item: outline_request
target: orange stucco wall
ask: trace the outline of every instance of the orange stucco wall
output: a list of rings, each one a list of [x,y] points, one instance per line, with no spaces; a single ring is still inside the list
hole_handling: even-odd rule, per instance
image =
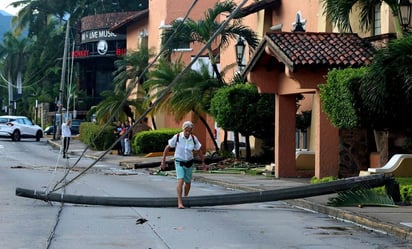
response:
[[[161,39],[161,25],[168,25],[175,19],[184,17],[188,11],[190,6],[194,2],[191,0],[161,0],[149,0],[149,18],[147,22],[148,42],[148,47],[153,48],[156,54],[160,51]],[[180,128],[182,123],[186,120],[192,120],[195,124],[194,132],[202,144],[205,151],[214,149],[213,143],[203,124],[197,119],[193,113],[188,113],[183,120],[179,121],[171,114],[163,112],[158,112],[155,117],[157,128],[165,128],[169,127]],[[196,20],[203,18],[205,11],[213,6],[216,1],[198,1],[194,7],[190,12],[189,18]],[[177,52],[174,56],[174,58],[181,57],[183,61],[187,64],[191,61],[191,57],[197,54],[200,45],[195,45],[192,50],[181,52]],[[128,40],[131,35],[131,47],[137,36],[133,31],[130,35],[128,32]],[[209,125],[213,130],[214,127],[214,121],[210,117],[206,117]],[[145,24],[140,24],[141,28]]]
[[[277,66],[270,69],[265,67],[265,63],[254,65],[252,70],[247,75],[248,81],[256,84],[260,92],[276,94],[275,107],[276,111],[275,116],[276,129],[275,134],[275,153],[276,173],[278,177],[288,177],[297,176],[295,165],[295,116],[296,112],[295,99],[296,94],[304,94],[305,98],[300,103],[299,111],[312,110],[312,124],[310,128],[310,150],[316,151],[315,168],[315,176],[319,177],[330,176],[337,176],[338,170],[338,130],[331,125],[322,109],[317,85],[324,82],[327,68],[301,68],[291,71],[284,65],[279,65],[279,61]],[[335,31],[331,24],[327,23],[320,1],[304,0],[300,1],[281,1],[280,5],[270,10],[261,10],[242,19],[242,24],[254,30],[261,40],[273,25],[282,24],[282,31],[292,31],[298,10],[302,15],[302,21],[306,21],[305,28],[307,32],[330,32]],[[158,52],[160,47],[161,25],[170,23],[175,19],[184,16],[192,1],[188,0],[149,0],[149,20],[132,25],[128,28],[127,49],[136,49],[138,41],[138,33],[144,29],[148,30],[148,46]],[[220,67],[224,74],[225,79],[228,83],[238,69],[236,62],[234,46],[237,40],[233,40],[220,51]],[[203,18],[205,11],[219,0],[197,1],[189,17],[195,20]],[[183,121],[176,121],[173,116],[166,113],[160,113],[155,116],[158,128],[169,127],[179,127]],[[194,125],[196,134],[207,149],[212,149],[213,145],[203,125],[198,123]],[[391,14],[387,6],[382,5],[382,32],[391,31],[393,25]],[[174,54],[174,58],[181,57],[187,64],[200,48],[200,44],[195,44],[192,49]],[[275,57],[275,52],[266,49],[260,59],[267,61],[271,57]],[[250,48],[246,46],[245,63],[256,56]],[[193,114],[189,113],[184,120],[198,121]],[[214,120],[210,117],[205,117],[210,127],[214,129]],[[222,15],[220,21],[224,21],[227,17]],[[252,4],[256,1],[248,1],[247,5]],[[237,4],[242,0],[235,0]]]

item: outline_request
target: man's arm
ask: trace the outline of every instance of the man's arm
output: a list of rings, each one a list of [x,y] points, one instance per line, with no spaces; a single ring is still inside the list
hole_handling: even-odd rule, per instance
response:
[[[170,149],[170,146],[169,145],[165,146],[165,149],[164,149],[162,158],[161,163],[161,169],[164,169],[166,166],[166,156],[167,156]]]
[[[205,163],[205,158],[203,153],[202,150],[198,150],[198,154],[199,158],[201,161],[201,165],[203,170],[206,170],[207,169],[207,165]]]

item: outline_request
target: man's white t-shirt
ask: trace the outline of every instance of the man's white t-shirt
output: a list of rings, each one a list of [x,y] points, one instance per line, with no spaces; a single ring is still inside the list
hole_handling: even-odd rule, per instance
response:
[[[63,123],[61,129],[62,127],[62,137],[71,137],[71,131],[70,126],[67,125],[67,123]]]
[[[175,148],[174,158],[177,160],[188,161],[192,160],[193,158],[193,153],[194,149],[196,151],[200,150],[201,146],[200,142],[199,141],[196,136],[192,135],[191,135],[186,139],[184,135],[184,132],[180,132],[179,135],[179,140],[177,143],[177,134],[175,134],[172,138],[168,140],[168,144],[171,148]]]

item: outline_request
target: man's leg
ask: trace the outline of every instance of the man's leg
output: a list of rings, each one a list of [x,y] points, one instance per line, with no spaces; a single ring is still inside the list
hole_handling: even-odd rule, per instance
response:
[[[122,156],[125,150],[124,147],[125,146],[124,141],[124,139],[120,139],[121,148],[121,152]]]
[[[184,196],[187,197],[189,193],[191,187],[191,183],[193,171],[193,165],[192,167],[183,169],[185,173],[183,180],[184,180]]]
[[[67,144],[67,137],[64,137],[63,140],[63,158],[66,158]]]
[[[67,154],[70,142],[70,137],[65,137],[63,141],[64,141],[63,157],[64,158],[68,157],[67,156]]]
[[[68,150],[70,145],[70,139],[72,138],[68,137],[65,139],[67,139],[66,142],[67,140],[66,149],[66,154]]]
[[[184,187],[184,196],[187,197],[189,193],[191,187],[191,183],[185,182]]]
[[[128,139],[125,139],[125,155],[130,155],[130,149],[131,151],[130,145],[131,147],[130,142]]]
[[[178,208],[184,208],[183,202],[182,199],[183,185],[184,181],[183,178],[177,180],[177,186],[176,188],[177,192],[178,204]],[[186,191],[186,184],[185,186],[185,193]]]

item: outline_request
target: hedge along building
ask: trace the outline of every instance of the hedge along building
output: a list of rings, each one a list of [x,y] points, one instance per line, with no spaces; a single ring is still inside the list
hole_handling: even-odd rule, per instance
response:
[[[368,41],[373,41],[374,46],[378,47],[385,43],[394,31],[392,13],[386,4],[378,5],[375,9],[375,21],[373,28],[361,33],[357,25],[353,25],[356,34],[339,34],[323,14],[324,10],[320,1],[284,1],[268,0],[258,2],[260,6],[243,19],[245,25],[253,27],[262,37],[262,42],[256,51],[252,53],[246,49],[245,60],[247,64],[242,74],[252,83],[256,84],[261,92],[272,93],[276,95],[275,108],[275,173],[277,177],[294,177],[302,175],[296,168],[296,142],[295,137],[296,113],[307,110],[312,112],[311,118],[312,122],[308,130],[308,149],[315,153],[315,166],[313,175],[317,177],[334,176],[347,176],[341,172],[357,174],[359,169],[350,172],[342,167],[342,147],[339,142],[340,137],[339,130],[332,126],[323,112],[319,96],[319,90],[317,85],[326,83],[327,71],[332,68],[358,67],[369,63],[372,58],[372,48]],[[227,50],[222,52],[221,61],[222,68],[231,63],[231,58],[235,58],[234,51]],[[359,22],[356,14],[358,10],[354,8],[351,22],[355,24]],[[300,107],[296,111],[296,97],[303,93],[304,99],[299,102]],[[354,168],[366,165],[357,165],[356,158],[348,164],[355,164]],[[292,32],[297,26],[298,21],[303,25],[298,27],[299,32]],[[300,21],[296,19],[298,12]]]

